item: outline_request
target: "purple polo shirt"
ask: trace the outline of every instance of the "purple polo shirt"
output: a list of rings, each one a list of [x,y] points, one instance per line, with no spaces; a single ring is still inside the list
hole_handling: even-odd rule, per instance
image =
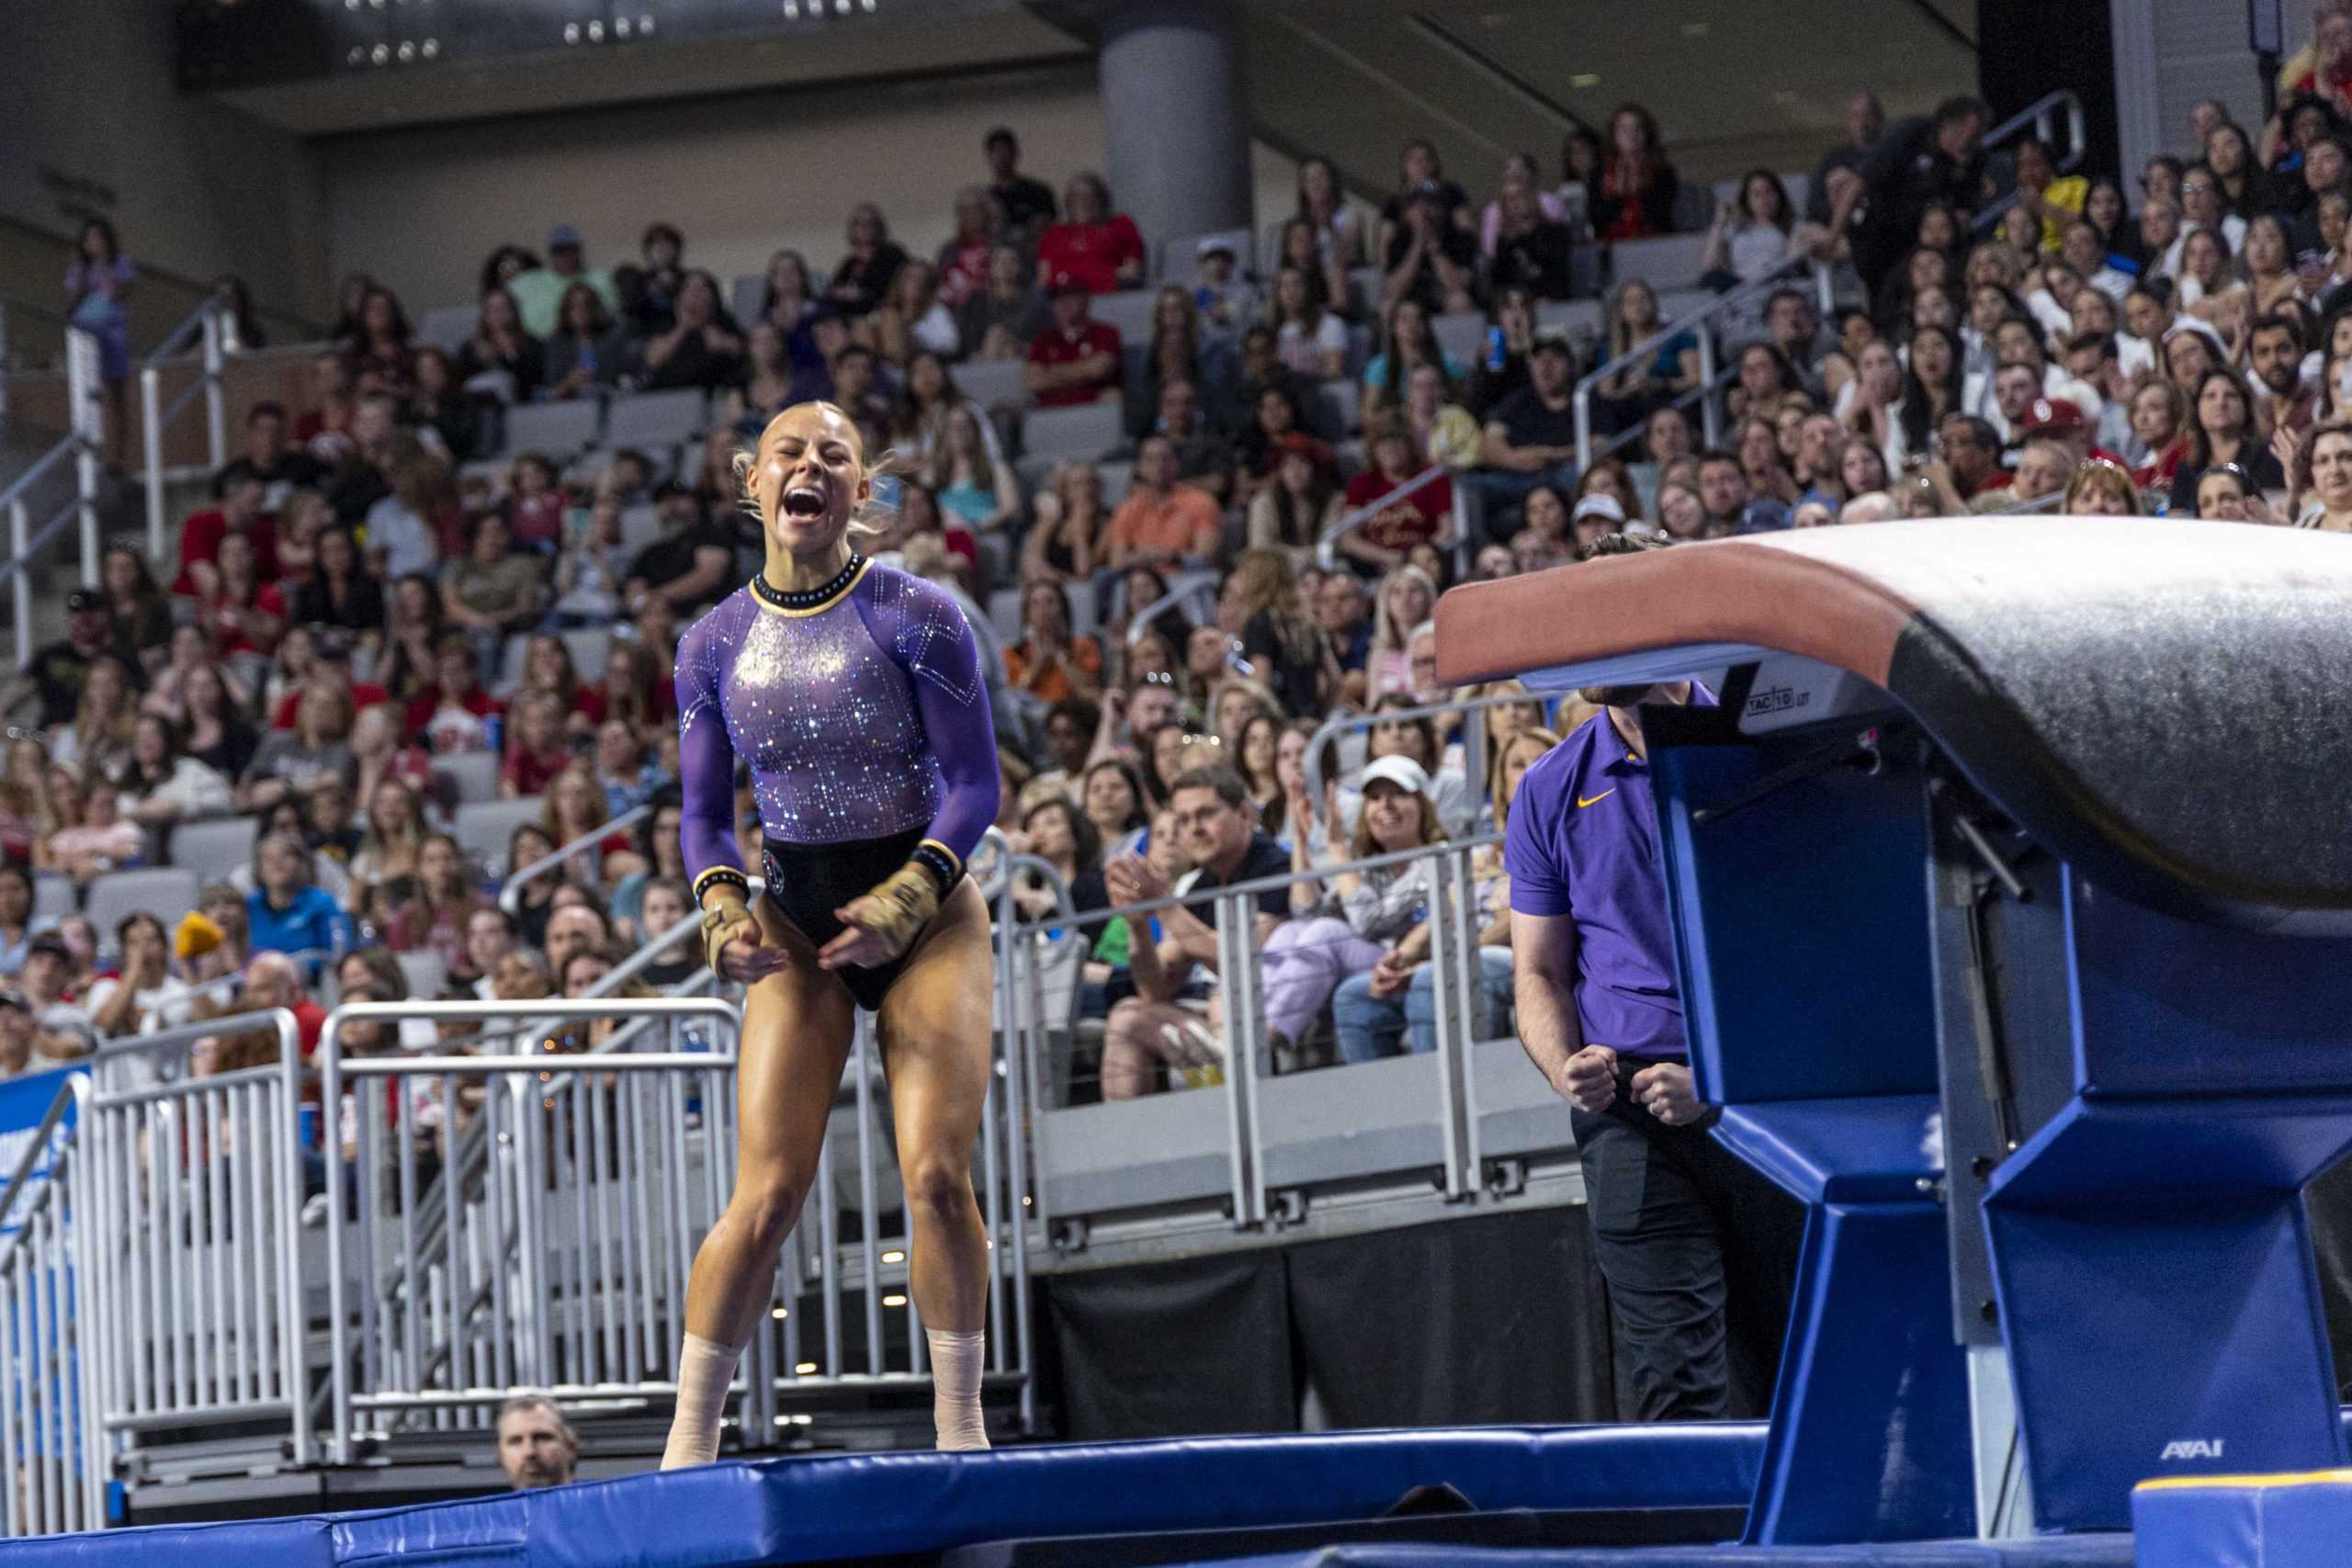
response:
[[[1578,944],[1575,998],[1585,1042],[1646,1056],[1688,1059],[1685,1021],[1679,991],[1650,769],[1626,747],[1603,713],[1588,721],[1526,771],[1510,813],[1505,849],[1512,910],[1538,917],[1572,916]]]

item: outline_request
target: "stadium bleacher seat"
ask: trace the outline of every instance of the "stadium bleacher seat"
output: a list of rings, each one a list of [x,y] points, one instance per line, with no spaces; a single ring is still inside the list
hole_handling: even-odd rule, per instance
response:
[[[987,608],[990,624],[1000,636],[1009,641],[1017,641],[1021,636],[1021,590],[1017,587],[995,589],[990,592]]]
[[[435,756],[433,766],[435,776],[449,782],[461,806],[496,801],[500,758],[492,751],[476,752],[456,752]]]
[[[154,915],[169,928],[196,906],[201,886],[195,872],[175,865],[110,873],[96,878],[88,887],[85,912],[106,942],[110,942],[117,923],[131,913],[144,911]]]
[[[1443,353],[1465,366],[1475,365],[1482,356],[1487,323],[1484,315],[1472,310],[1436,315],[1430,321],[1431,329]]]
[[[613,637],[608,627],[594,626],[569,629],[560,634],[570,651],[574,664],[583,681],[593,682],[600,680]]]
[[[457,477],[461,491],[476,485],[485,487],[492,493],[503,492],[509,485],[513,464],[505,458],[472,458],[459,467]]]
[[[1029,411],[1022,419],[1022,444],[1024,456],[1058,458],[1098,459],[1121,439],[1120,400],[1108,395],[1093,402],[1069,407]]]
[[[1020,406],[1026,403],[1026,361],[1020,359],[999,360],[966,360],[954,367],[952,377],[958,389],[986,413],[1006,405]]]
[[[746,328],[759,317],[765,296],[766,284],[764,274],[738,275],[732,281],[729,292],[729,309],[738,325]]]
[[[70,877],[59,874],[41,873],[35,875],[33,916],[38,919],[59,919],[76,912],[78,902],[75,886]]]
[[[1573,335],[1588,335],[1598,337],[1604,330],[1604,310],[1598,299],[1543,300],[1537,307],[1536,316],[1538,330],[1566,330]]]
[[[651,503],[624,508],[621,517],[621,534],[624,547],[632,556],[654,541],[660,534],[660,521],[657,508]]]
[[[602,408],[594,397],[571,400],[516,405],[507,411],[505,421],[505,450],[510,456],[525,452],[542,452],[561,465],[597,443],[602,423]]]
[[[1116,329],[1125,344],[1148,343],[1156,290],[1149,288],[1137,288],[1096,296],[1091,302],[1090,312],[1093,318]]]
[[[699,389],[684,389],[614,397],[607,409],[605,445],[609,448],[637,447],[645,448],[674,445],[700,435],[708,419],[708,400]]]
[[[1134,466],[1130,458],[1100,462],[1096,467],[1102,488],[1102,505],[1107,509],[1115,508],[1125,498],[1131,484]]]
[[[537,795],[503,800],[494,799],[463,804],[458,808],[451,831],[462,849],[481,862],[493,876],[503,877],[509,869],[504,863],[509,838],[517,827],[542,820],[543,802]]]
[[[411,998],[431,998],[439,995],[447,981],[446,965],[438,954],[428,949],[397,953],[396,959],[403,974]]]
[[[1097,604],[1098,597],[1096,584],[1091,580],[1071,582],[1065,585],[1070,607],[1070,626],[1074,636],[1094,636],[1100,623]]]
[[[417,344],[437,347],[454,355],[470,337],[480,316],[479,306],[469,304],[431,308],[424,311],[417,321],[414,334]]]
[[[610,645],[611,634],[608,627],[595,626],[564,630],[558,634],[571,655],[575,669],[583,682],[593,683],[600,678]],[[510,634],[503,647],[501,669],[505,672],[493,694],[506,701],[521,685],[524,660],[530,640],[540,633],[535,630]]]
[[[1317,409],[1309,412],[1309,421],[1316,428],[1344,433],[1356,429],[1361,422],[1362,383],[1354,378],[1338,378],[1322,381],[1316,386]]]
[[[1663,321],[1671,321],[1708,308],[1720,297],[1713,291],[1702,288],[1662,289],[1659,296],[1660,316]]]
[[[1678,233],[1640,240],[1615,242],[1611,248],[1611,270],[1615,280],[1640,278],[1660,291],[1688,288],[1696,281],[1702,270],[1701,258],[1707,237],[1702,233]]]
[[[256,820],[249,817],[184,822],[174,827],[169,842],[170,864],[193,872],[201,886],[226,880],[232,872],[250,863],[257,826]]]

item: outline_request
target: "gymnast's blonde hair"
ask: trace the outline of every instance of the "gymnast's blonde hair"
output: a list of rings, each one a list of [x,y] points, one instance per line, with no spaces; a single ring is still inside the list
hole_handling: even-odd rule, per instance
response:
[[[751,447],[737,447],[729,460],[729,469],[737,484],[737,506],[765,527],[768,522],[752,488],[752,476],[757,463],[757,442]],[[890,531],[889,516],[895,509],[878,506],[870,500],[849,518],[846,532],[853,540],[886,536]],[[907,466],[896,448],[888,448],[876,457],[861,465],[865,479],[899,476]],[[855,430],[855,422],[841,407],[826,400],[812,400],[780,411],[763,430],[759,441],[763,443],[766,433],[775,423],[802,408],[814,407],[833,413]],[[860,432],[860,449],[863,454],[864,439]]]

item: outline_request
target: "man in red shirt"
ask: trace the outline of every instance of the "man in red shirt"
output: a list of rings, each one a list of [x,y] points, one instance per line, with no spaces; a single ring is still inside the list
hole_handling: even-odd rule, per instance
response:
[[[403,728],[410,736],[424,735],[428,749],[435,753],[497,749],[486,721],[503,716],[503,705],[480,686],[475,653],[470,639],[462,631],[451,631],[436,646],[436,682],[421,690],[407,706]]]
[[[338,637],[315,631],[313,662],[309,682],[349,694],[355,713],[390,701],[384,687],[372,682],[357,682],[353,679],[348,645]],[[271,716],[270,728],[289,730],[295,728],[303,687],[299,684],[283,695]]]
[[[220,581],[216,563],[221,539],[232,531],[246,535],[254,546],[256,581],[274,584],[282,575],[277,556],[274,524],[260,511],[266,486],[256,473],[233,469],[225,474],[220,506],[190,515],[184,524],[180,549],[181,569],[171,586],[171,592],[209,600],[217,594]]]
[[[1046,408],[1070,406],[1090,402],[1118,383],[1122,343],[1115,328],[1090,318],[1090,293],[1083,283],[1064,275],[1057,279],[1052,291],[1053,323],[1028,346],[1026,385],[1036,406]]]

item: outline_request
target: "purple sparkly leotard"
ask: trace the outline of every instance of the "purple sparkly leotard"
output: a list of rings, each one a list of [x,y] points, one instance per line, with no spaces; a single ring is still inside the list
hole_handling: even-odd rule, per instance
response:
[[[690,627],[679,645],[674,680],[681,723],[682,848],[690,878],[719,866],[741,871],[734,822],[735,762],[748,763],[765,837],[778,845],[814,847],[881,840],[914,832],[948,852],[959,870],[998,812],[1000,785],[991,712],[973,633],[955,601],[918,577],[854,558],[842,583],[803,597],[808,607],[782,609],[746,585]]]

